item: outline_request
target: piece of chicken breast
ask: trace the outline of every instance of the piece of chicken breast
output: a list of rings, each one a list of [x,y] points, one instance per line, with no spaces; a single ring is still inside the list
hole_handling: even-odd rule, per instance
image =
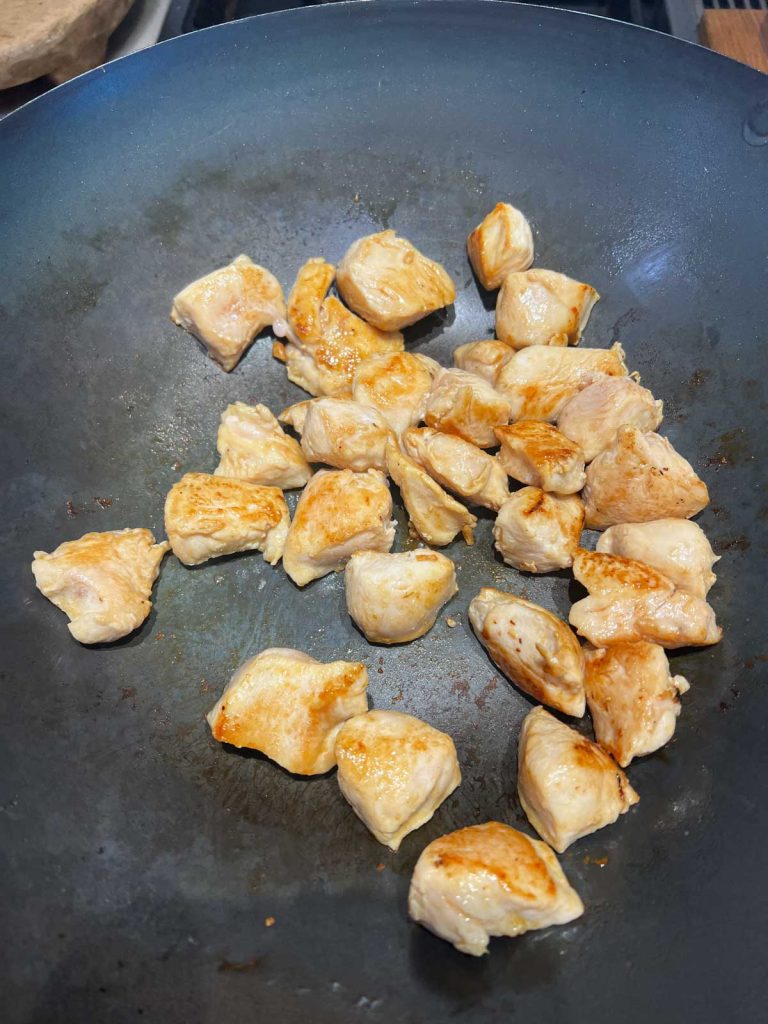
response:
[[[409,642],[427,633],[432,627],[441,608],[458,590],[453,562],[442,554],[425,548],[400,553],[356,552],[348,561],[345,572],[346,601],[348,612],[369,642],[389,644]]]
[[[496,428],[495,433],[501,447],[498,457],[502,466],[509,476],[523,483],[559,494],[572,494],[581,490],[585,481],[585,461],[582,449],[549,423],[532,420],[523,420],[509,425]]]
[[[243,664],[236,672],[207,717],[214,738],[237,747],[258,750],[290,772],[302,775],[315,775],[327,772],[336,764],[335,745],[337,736],[344,722],[367,711],[367,671],[363,663],[338,661],[325,664],[297,650],[271,647]]]
[[[393,431],[381,413],[376,409],[348,399],[318,398],[307,404],[306,411],[300,414],[301,449],[309,461],[362,473],[369,469],[386,470],[385,449],[388,441],[395,440]]]
[[[360,239],[350,246],[338,268],[337,283],[340,294],[349,307],[371,324],[383,331],[396,331],[453,302],[456,294],[453,282],[442,265],[426,257],[407,240],[397,236],[394,230],[387,230]]]
[[[561,273],[543,269],[534,269],[505,275],[496,305],[496,336],[515,350],[531,346],[556,346],[577,345],[599,295],[593,287],[574,280]]]
[[[492,588],[483,588],[469,605],[469,616],[473,629],[491,658],[507,677],[533,698],[569,715],[581,718],[585,710],[584,677],[584,658],[578,641],[566,623],[545,609],[520,597]]]
[[[515,353],[503,342],[492,339],[470,342],[456,348],[453,355],[454,365],[458,368],[484,378],[490,383],[494,384],[502,364],[509,360]]]
[[[399,489],[412,526],[425,542],[434,546],[448,545],[460,531],[468,544],[474,543],[473,532],[478,519],[445,491],[413,460],[402,453],[395,445],[390,443],[386,448],[387,471]]]
[[[597,742],[624,768],[635,758],[652,753],[667,743],[673,736],[680,709],[679,694],[687,692],[689,684],[683,676],[672,676],[664,649],[655,644],[644,642],[614,644],[606,648],[585,651],[586,670],[585,691]]]
[[[521,730],[518,751],[518,794],[523,810],[534,828],[557,852],[562,853],[575,841],[616,821],[618,817],[640,800],[623,772],[604,750],[574,729],[562,723],[542,707],[537,707],[526,716]]]
[[[403,451],[421,466],[440,484],[468,502],[496,510],[510,497],[507,476],[497,459],[470,443],[456,436],[442,433],[429,427],[423,428],[410,428],[403,433],[401,441]]]
[[[569,923],[583,914],[583,902],[568,882],[556,857],[547,845],[499,822],[489,822],[462,829],[438,838],[424,849],[415,867],[409,893],[408,906],[410,917],[464,953],[479,957],[487,951],[490,938],[496,936],[516,937],[529,930]]]
[[[285,318],[285,305],[281,286],[274,276],[266,269],[253,263],[246,255],[240,255],[230,264],[194,281],[174,297],[170,318],[201,341],[211,357],[226,371],[231,371],[258,334],[266,327]]]
[[[320,398],[312,398],[295,403],[287,407],[279,414],[277,418],[279,422],[291,426],[300,436],[303,432],[306,417],[312,404],[320,400]]]
[[[342,570],[355,550],[389,551],[394,541],[396,524],[392,519],[392,500],[385,475],[377,470],[355,473],[349,470],[334,471],[322,470],[314,475],[301,494],[285,544],[282,564],[290,578],[300,587],[329,573]]]
[[[584,507],[578,496],[549,494],[537,487],[525,487],[513,493],[501,507],[493,528],[495,546],[507,564],[524,571],[542,573],[569,567],[579,544],[584,521]]]
[[[170,489],[165,502],[165,529],[174,553],[185,565],[198,565],[212,558],[239,552],[260,550],[269,564],[275,565],[281,558],[290,522],[289,512],[281,490],[275,487],[262,486],[242,480],[200,473],[187,473]]]
[[[424,417],[427,425],[444,433],[453,434],[482,448],[495,447],[497,442],[494,432],[495,428],[509,422],[512,407],[510,401],[498,392],[482,377],[457,369],[441,369],[437,374],[427,402]]]
[[[399,435],[410,426],[418,424],[423,417],[437,365],[432,359],[408,352],[371,357],[359,366],[353,382],[353,399],[361,404],[379,410],[391,427]]]
[[[620,427],[630,425],[644,431],[654,431],[660,424],[663,418],[663,402],[655,400],[651,392],[629,377],[606,377],[599,378],[569,399],[561,409],[557,421],[558,429],[582,448],[586,461],[590,462],[613,442]]]
[[[612,444],[593,460],[588,467],[583,495],[586,511],[586,524],[588,528],[600,530],[618,523],[641,523],[668,517],[692,518],[710,502],[707,487],[690,465],[674,448],[667,439],[653,432],[645,433],[634,426],[622,426]]]
[[[222,415],[217,438],[217,449],[221,458],[214,475],[243,479],[256,484],[287,489],[303,487],[311,476],[311,469],[297,441],[285,434],[278,421],[265,405],[251,406],[239,401],[228,406]]]
[[[470,261],[481,284],[487,290],[497,289],[509,273],[527,270],[531,266],[534,256],[534,244],[530,226],[524,215],[509,203],[498,203],[494,208],[469,235],[467,245]]]
[[[413,716],[394,711],[374,710],[348,720],[339,731],[335,745],[339,788],[354,811],[379,842],[397,852],[403,839],[431,819],[439,806],[461,783],[461,774],[454,744],[451,737]]]
[[[152,607],[151,592],[164,556],[170,548],[169,542],[155,543],[153,534],[148,529],[125,529],[114,531],[88,533],[76,540],[61,543],[53,552],[35,551],[31,567],[38,590],[69,617],[68,629],[74,638],[84,644],[109,643],[128,635],[140,626],[148,616]]]

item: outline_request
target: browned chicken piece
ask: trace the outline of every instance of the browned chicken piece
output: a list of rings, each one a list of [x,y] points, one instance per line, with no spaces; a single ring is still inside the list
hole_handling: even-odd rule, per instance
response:
[[[501,507],[493,528],[496,547],[506,563],[520,570],[536,573],[544,573],[570,566],[579,544],[584,521],[584,507],[578,496],[549,494],[537,487],[525,487],[513,493]]]
[[[509,476],[523,483],[559,494],[572,494],[581,490],[585,481],[585,463],[583,450],[549,423],[532,420],[522,420],[510,425],[496,428],[495,433],[500,444],[499,461]]]
[[[692,518],[710,502],[707,487],[690,465],[674,448],[667,439],[655,433],[644,433],[634,426],[622,426],[611,446],[598,455],[588,467],[583,497],[586,510],[587,528],[600,530],[617,523],[642,523],[667,517]]]
[[[386,471],[385,449],[388,442],[395,439],[394,434],[382,414],[375,408],[362,405],[352,400],[331,398],[318,398],[308,404],[306,415],[302,415],[301,438],[301,448],[308,461],[323,463],[341,469],[350,469],[356,472],[363,472],[370,468]]]
[[[409,428],[403,435],[401,440],[403,451],[420,465],[440,484],[470,503],[496,510],[510,497],[507,476],[497,459],[470,443],[456,436],[442,433],[431,428]]]
[[[501,366],[495,383],[496,389],[508,397],[513,404],[511,420],[536,420],[555,421],[566,402],[581,390],[599,378],[599,374],[624,377],[627,373],[623,350],[617,342],[609,349],[569,348],[534,346],[518,352]]]
[[[124,530],[88,533],[76,540],[61,543],[53,552],[35,551],[32,570],[38,590],[71,619],[67,627],[74,638],[84,644],[109,643],[128,635],[142,624],[152,609],[151,592],[164,556],[171,547],[167,542],[157,543],[148,529],[124,529]]]
[[[287,489],[303,487],[311,475],[311,469],[297,441],[284,433],[278,421],[265,405],[251,406],[239,401],[228,406],[222,415],[217,438],[217,448],[221,458],[214,475],[243,479],[253,483]]]
[[[531,266],[534,256],[534,244],[530,225],[521,211],[507,203],[498,203],[469,236],[467,245],[470,261],[483,288],[490,290],[499,288],[506,276],[512,272],[525,271]]]
[[[629,377],[601,377],[568,400],[559,413],[557,424],[559,430],[582,448],[587,462],[591,462],[596,456],[613,442],[620,427],[630,425],[645,431],[654,431],[660,424],[663,417],[663,402],[655,400],[651,392]]]
[[[268,270],[255,264],[246,255],[240,255],[232,263],[193,282],[175,296],[171,312],[171,319],[191,333],[202,342],[211,358],[218,362],[225,371],[231,371],[258,334],[265,328],[285,318],[285,305],[281,285]]]
[[[165,529],[174,553],[185,565],[198,565],[212,558],[239,552],[255,550],[261,551],[269,564],[275,565],[281,558],[290,522],[288,508],[280,488],[257,485],[247,481],[200,473],[187,473],[168,492],[165,504]]]
[[[412,526],[427,544],[440,547],[449,544],[460,531],[468,544],[474,544],[473,533],[478,519],[438,485],[417,463],[405,455],[391,442],[386,448],[387,471],[399,489]]]
[[[593,307],[600,297],[595,289],[559,273],[541,268],[505,275],[497,301],[496,312],[496,333],[498,338],[516,350],[531,346],[565,346],[578,344]]]
[[[640,799],[623,772],[606,752],[579,732],[559,721],[542,707],[536,707],[526,717],[521,730],[518,752],[518,796],[527,817],[540,836],[561,854],[575,841],[613,823]]]
[[[471,342],[458,347],[454,351],[454,365],[458,368],[484,378],[494,385],[501,366],[515,354],[505,343],[497,340],[490,339]]]
[[[367,712],[367,670],[362,663],[339,661],[324,664],[296,649],[270,648],[244,663],[236,672],[207,717],[214,738],[237,747],[258,750],[290,772],[302,775],[315,775],[327,772],[336,764],[335,743],[344,721]]]
[[[392,229],[359,239],[350,246],[337,270],[337,283],[341,296],[349,307],[375,327],[383,331],[397,331],[416,322],[431,313],[453,302],[456,294],[453,282],[443,267],[422,254],[408,240],[398,237]]]
[[[428,426],[446,433],[456,435],[481,448],[495,447],[497,443],[494,431],[496,427],[508,423],[511,413],[511,402],[498,392],[483,378],[459,369],[442,369],[437,373],[425,410],[424,419]]]
[[[437,363],[427,357],[407,352],[402,352],[389,355],[373,356],[358,367],[353,384],[353,397],[358,403],[378,409],[398,436],[410,426],[418,424],[423,417],[435,373],[438,369]]]
[[[680,589],[704,599],[717,578],[711,567],[720,559],[713,550],[704,532],[697,524],[685,519],[667,518],[644,523],[625,523],[609,527],[600,537],[597,544],[597,551],[640,561],[660,571]]]
[[[667,743],[673,736],[680,709],[679,694],[687,692],[689,685],[684,676],[671,676],[668,660],[662,647],[648,642],[615,644],[607,648],[585,651],[586,668],[585,683],[586,695],[597,741],[622,767],[626,767],[634,758],[652,753]]]
[[[474,631],[492,659],[505,675],[530,696],[566,714],[581,718],[585,710],[584,675],[584,658],[578,641],[566,623],[545,609],[520,597],[491,588],[482,588],[469,607],[469,617]]]
[[[392,499],[384,474],[374,469],[360,474],[349,470],[337,471],[322,470],[316,473],[306,486],[299,500],[285,544],[282,564],[290,578],[300,587],[329,573],[343,570],[352,553],[363,550],[389,551],[394,541],[396,524],[392,519]]]

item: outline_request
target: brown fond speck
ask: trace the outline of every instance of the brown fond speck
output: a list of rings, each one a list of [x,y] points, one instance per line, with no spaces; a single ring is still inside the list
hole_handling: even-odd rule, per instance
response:
[[[218,972],[246,972],[254,970],[261,966],[261,957],[255,956],[249,960],[241,962],[235,962],[223,960],[218,964]]]
[[[720,434],[716,451],[705,461],[707,466],[716,467],[738,465],[755,459],[750,447],[748,434],[744,428],[738,427]]]
[[[392,699],[392,703],[398,703],[403,700],[404,694],[402,688],[398,692]]]
[[[385,864],[380,862],[376,866],[376,870],[377,872],[381,872],[385,870]]]
[[[704,368],[695,370],[687,382],[687,385],[692,388],[697,388],[706,384],[712,376],[712,371],[709,369]]]
[[[162,632],[158,632],[155,636],[155,640],[157,641],[161,641],[166,639],[166,634]]]
[[[134,687],[122,687],[121,690],[121,700],[133,699],[136,695],[136,691]]]
[[[491,693],[497,688],[498,682],[497,678],[494,677],[486,684],[480,694],[475,697],[475,703],[479,710],[483,710]]]
[[[712,514],[719,520],[726,520],[729,518],[729,514],[728,510],[719,506],[712,506],[711,509]]]
[[[768,654],[758,654],[749,659],[745,660],[743,664],[746,669],[750,670],[754,668],[756,663],[762,663],[768,661]]]
[[[464,697],[468,695],[470,689],[468,681],[464,679],[458,679],[453,681],[450,692],[458,696]]]
[[[724,701],[720,701],[718,706],[720,711],[724,712],[731,709],[731,705]]]
[[[112,506],[114,500],[110,497],[101,497],[95,496],[93,500],[101,509],[106,509]]]
[[[748,538],[744,535],[738,535],[740,536],[717,542],[718,550],[725,551],[735,550],[744,552],[750,549],[751,544]]]
[[[73,518],[77,517],[79,515],[79,511],[75,507],[71,499],[68,499],[65,504],[68,517]]]

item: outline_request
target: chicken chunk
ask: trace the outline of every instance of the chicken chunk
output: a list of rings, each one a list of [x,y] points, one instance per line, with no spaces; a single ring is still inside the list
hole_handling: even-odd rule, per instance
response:
[[[679,694],[687,692],[689,684],[683,676],[672,676],[664,649],[652,642],[618,643],[605,648],[585,651],[586,668],[585,681],[586,695],[597,741],[622,767],[626,767],[634,758],[652,753],[666,744],[673,736],[680,709]]]
[[[361,404],[379,410],[391,427],[399,435],[410,426],[418,424],[423,417],[437,364],[428,358],[407,352],[376,356],[366,360],[357,370],[353,383],[353,399]]]
[[[344,722],[367,711],[367,671],[363,663],[338,661],[325,664],[297,650],[271,647],[244,663],[236,672],[207,717],[214,739],[238,747],[258,750],[290,772],[302,775],[315,775],[327,772],[336,764],[335,741]]]
[[[556,346],[577,345],[593,307],[600,297],[595,289],[559,273],[541,268],[505,275],[496,305],[496,334],[499,339],[516,350],[531,346]]]
[[[269,564],[275,565],[281,559],[290,523],[289,510],[280,489],[258,485],[242,480],[200,473],[187,473],[172,487],[165,501],[165,528],[174,554],[186,565],[198,565],[212,558],[244,551],[260,550]]]
[[[320,471],[313,476],[300,497],[285,545],[282,564],[290,578],[300,587],[329,573],[343,570],[351,555],[357,550],[389,551],[394,541],[396,524],[392,519],[392,499],[384,474],[376,470],[359,473],[344,471]]]
[[[277,418],[279,422],[291,426],[300,436],[303,432],[305,420],[311,406],[316,402],[320,400],[318,397],[312,399],[304,400],[287,407],[279,414]]]
[[[484,378],[491,384],[495,384],[501,365],[510,359],[515,353],[503,342],[491,339],[471,342],[458,347],[454,351],[454,365],[458,368]]]
[[[549,423],[532,420],[524,420],[510,425],[496,428],[496,436],[501,446],[499,461],[509,476],[523,483],[559,494],[572,494],[581,490],[585,481],[585,463],[583,450]]]
[[[492,659],[505,675],[531,697],[567,714],[581,718],[585,710],[584,677],[584,659],[580,645],[568,625],[545,609],[520,597],[491,588],[482,588],[469,607],[469,617],[474,631]]]
[[[301,428],[301,448],[309,461],[323,463],[337,468],[363,472],[368,469],[386,470],[385,450],[388,441],[394,441],[394,434],[382,414],[376,409],[351,400],[328,398],[320,398],[309,403]]]
[[[481,957],[487,950],[490,938],[496,936],[516,937],[529,930],[569,923],[583,914],[583,902],[568,882],[556,857],[547,845],[499,822],[489,822],[462,829],[438,838],[424,849],[415,867],[409,892],[408,909],[413,919],[466,954]]]
[[[152,609],[151,591],[159,572],[160,563],[171,546],[166,542],[155,543],[152,533],[146,529],[125,529],[116,531],[89,533],[74,541],[63,542],[53,552],[35,551],[31,567],[38,590],[71,619],[67,627],[74,638],[84,644],[110,643],[130,634],[144,622]]]
[[[441,553],[422,548],[402,553],[357,552],[350,558],[345,571],[346,601],[349,614],[370,643],[390,644],[408,642],[422,636],[431,629],[441,608],[458,590],[453,562]]]
[[[255,264],[246,255],[240,255],[232,263],[193,282],[175,296],[170,318],[201,341],[211,357],[226,371],[231,371],[258,334],[266,327],[285,318],[285,302],[280,284],[268,270]]]
[[[444,487],[470,503],[497,510],[509,496],[507,476],[496,458],[458,437],[427,428],[409,428],[402,436],[402,447],[405,453],[427,471],[431,477]]]
[[[263,405],[250,406],[240,401],[228,406],[222,415],[217,440],[217,449],[221,458],[214,475],[243,479],[256,484],[287,489],[303,487],[311,476],[311,470],[297,440],[286,435],[269,409]]]
[[[482,287],[488,290],[498,289],[508,274],[527,270],[531,266],[534,256],[533,236],[528,221],[520,211],[508,203],[498,203],[469,236],[467,245],[470,261]]]
[[[563,853],[573,842],[616,821],[618,817],[640,800],[623,772],[606,752],[576,730],[560,722],[542,707],[536,707],[526,717],[521,730],[518,752],[518,795],[526,816],[539,835],[559,853]]]
[[[620,427],[630,425],[644,431],[654,431],[660,424],[663,417],[663,402],[655,400],[651,392],[629,377],[606,377],[599,378],[568,400],[562,408],[557,419],[558,429],[582,448],[586,461],[590,462],[613,442]]]
[[[337,283],[341,296],[349,307],[375,327],[383,331],[397,331],[412,324],[433,312],[452,303],[456,295],[454,283],[443,267],[422,254],[407,240],[397,236],[393,230],[386,230],[360,239],[351,245],[338,268]]]
[[[583,497],[586,510],[586,523],[588,528],[600,530],[618,523],[642,523],[667,517],[692,518],[710,502],[707,487],[694,471],[689,462],[678,453],[667,439],[653,432],[645,433],[633,426],[622,426],[611,446],[598,455],[588,467]]]
[[[570,566],[579,544],[584,521],[584,506],[576,495],[551,495],[536,487],[524,487],[511,495],[501,508],[493,528],[495,545],[506,563],[520,570],[537,573],[544,573]]]
[[[424,418],[428,426],[446,433],[455,435],[482,448],[495,447],[497,443],[493,429],[509,422],[512,407],[510,401],[498,392],[483,378],[459,369],[441,369],[436,376],[426,406]]]
[[[466,542],[472,544],[477,518],[439,486],[417,463],[399,451],[395,445],[389,444],[386,449],[387,471],[399,489],[412,526],[426,543],[436,546],[448,545],[460,531]]]
[[[335,749],[338,771],[337,779],[342,793],[357,815],[379,842],[397,852],[403,839],[431,819],[439,806],[461,783],[461,775],[454,744],[451,737],[413,716],[393,711],[374,710],[346,721],[337,735]]]

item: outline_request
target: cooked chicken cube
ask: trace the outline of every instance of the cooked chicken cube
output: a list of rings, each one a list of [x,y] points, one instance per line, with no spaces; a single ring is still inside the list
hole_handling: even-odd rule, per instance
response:
[[[532,346],[556,346],[577,345],[593,307],[600,297],[595,289],[559,273],[542,269],[536,269],[505,275],[496,305],[496,332],[498,339],[517,349]]]
[[[512,494],[500,509],[493,530],[495,545],[506,563],[520,570],[537,573],[544,573],[570,566],[579,544],[584,521],[584,507],[576,495],[553,495],[535,487],[525,487]]]
[[[285,408],[277,417],[279,422],[289,425],[301,436],[303,432],[306,417],[312,404],[321,399],[316,398],[301,401]]]
[[[403,839],[431,819],[439,806],[460,785],[461,775],[454,744],[451,737],[413,716],[393,711],[374,710],[347,720],[336,737],[335,754],[338,766],[338,782],[342,793],[358,816],[379,842],[396,852]]]
[[[422,254],[408,240],[398,237],[392,229],[359,239],[351,245],[338,268],[337,283],[341,296],[349,307],[375,327],[385,331],[397,331],[452,303],[456,295],[454,283],[443,267]]]
[[[516,937],[529,930],[569,923],[583,914],[583,902],[568,882],[556,857],[547,845],[499,822],[489,822],[459,830],[436,839],[424,849],[415,867],[409,893],[408,910],[413,919],[466,954],[481,957],[487,950],[490,938],[496,936]]]
[[[282,555],[290,522],[288,507],[279,488],[258,485],[242,480],[200,473],[187,473],[172,487],[165,501],[165,528],[174,554],[186,565],[196,565],[213,558],[238,552],[260,550],[269,564],[276,564]]]
[[[217,440],[217,448],[221,458],[214,475],[243,479],[258,484],[286,489],[303,487],[311,475],[311,470],[297,441],[285,434],[274,415],[263,405],[249,406],[241,401],[228,406],[222,415]]]
[[[705,597],[717,578],[711,568],[720,558],[715,554],[703,530],[696,524],[686,519],[666,518],[645,523],[625,523],[609,527],[600,537],[597,544],[597,552],[616,555],[642,562],[660,571],[680,589],[701,598]]]
[[[442,433],[431,428],[410,428],[402,435],[402,445],[404,452],[421,466],[440,484],[470,503],[496,510],[510,497],[507,476],[497,459],[470,443],[456,436]]]
[[[398,450],[395,445],[389,444],[386,449],[387,471],[399,489],[412,526],[426,543],[436,546],[445,546],[460,532],[468,544],[473,544],[473,530],[477,523],[477,518],[446,492],[414,461]]]
[[[74,638],[84,644],[109,643],[128,635],[143,623],[152,608],[151,591],[159,572],[160,563],[171,546],[166,542],[155,543],[152,533],[146,529],[125,529],[114,531],[88,533],[74,541],[63,542],[53,552],[35,551],[31,567],[38,590],[69,617],[68,629]]]
[[[490,290],[499,288],[507,275],[513,272],[525,271],[531,266],[534,256],[534,244],[530,225],[521,211],[507,203],[498,203],[469,236],[467,245],[470,261],[483,288]]]
[[[328,398],[318,398],[309,404],[301,426],[301,447],[308,460],[361,473],[368,469],[386,470],[385,449],[388,441],[394,440],[394,434],[382,414],[376,409],[351,400]]]
[[[399,434],[409,427],[418,424],[423,417],[437,364],[428,358],[407,352],[375,356],[362,363],[356,372],[353,383],[353,399],[359,403],[379,410],[395,432]]]
[[[362,550],[389,551],[394,541],[396,524],[392,519],[392,500],[385,474],[376,470],[359,473],[344,471],[318,471],[309,482],[299,500],[285,545],[282,564],[290,578],[300,587],[329,573],[343,570],[352,553]]]
[[[503,342],[496,340],[490,339],[471,342],[458,347],[454,351],[454,365],[458,368],[484,378],[490,383],[494,384],[502,364],[510,359],[515,353]]]
[[[459,437],[482,448],[495,447],[497,443],[493,428],[509,423],[512,404],[483,378],[459,369],[441,369],[437,375],[427,402],[424,418],[428,426]]]
[[[596,456],[613,442],[620,427],[630,425],[645,431],[654,431],[660,424],[663,417],[663,402],[655,400],[651,392],[629,377],[606,377],[596,380],[567,401],[560,411],[557,422],[558,429],[582,448],[587,462],[591,462]]]
[[[640,800],[623,772],[606,752],[576,730],[560,722],[542,707],[536,707],[526,717],[521,730],[518,752],[518,793],[521,804],[532,826],[557,852],[562,853],[575,841],[616,821],[618,817]]]
[[[509,476],[521,482],[558,494],[572,494],[581,490],[585,481],[585,463],[583,450],[549,423],[532,420],[524,420],[510,425],[496,428],[496,436],[500,444],[499,461]]]
[[[622,426],[611,446],[598,455],[588,467],[583,497],[586,510],[586,526],[598,530],[619,523],[642,523],[667,517],[692,518],[710,502],[707,487],[694,471],[689,462],[678,453],[667,439],[653,432],[644,433],[634,426]]]
[[[297,650],[271,647],[245,662],[236,672],[207,717],[214,738],[237,747],[258,750],[290,772],[302,775],[312,775],[326,773],[336,764],[335,741],[344,722],[367,711],[367,671],[363,663],[338,661],[325,664]]]
[[[567,624],[545,609],[520,597],[491,588],[482,588],[469,607],[469,617],[474,631],[492,659],[505,675],[533,698],[569,715],[581,718],[585,710],[584,677],[584,660],[581,647]]]
[[[388,644],[408,642],[422,636],[431,629],[441,608],[458,590],[453,562],[442,554],[425,548],[401,553],[357,552],[350,558],[345,571],[346,601],[349,614],[370,642]]]
[[[667,743],[673,736],[680,709],[679,694],[687,692],[689,684],[683,676],[672,676],[664,649],[652,642],[612,644],[609,648],[585,651],[586,668],[585,681],[586,695],[597,741],[624,768],[635,758],[652,753]]]
[[[285,318],[285,305],[281,285],[268,270],[255,264],[246,255],[240,255],[232,263],[193,282],[175,296],[171,312],[171,319],[198,338],[205,346],[209,355],[227,371],[231,371],[258,334],[266,327]]]

